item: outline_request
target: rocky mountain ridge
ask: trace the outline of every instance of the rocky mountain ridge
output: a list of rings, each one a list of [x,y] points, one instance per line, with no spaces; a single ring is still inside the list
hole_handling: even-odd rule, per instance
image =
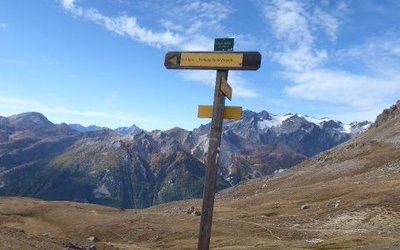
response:
[[[267,175],[290,167],[325,150],[329,149],[359,134],[368,129],[371,123],[366,121],[360,123],[356,122],[348,125],[326,118],[319,119],[298,114],[288,114],[281,116],[270,114],[266,111],[259,112],[243,111],[243,121],[225,121],[222,140],[220,162],[220,173],[234,185],[244,180]],[[208,135],[210,128],[209,123],[191,131],[187,131],[177,128],[164,132],[173,136],[189,151],[199,159],[204,161],[208,147]]]
[[[393,105],[389,108],[384,110],[377,118],[374,124],[375,129],[376,128],[380,126],[384,123],[390,120],[400,116],[400,100]]]
[[[27,113],[9,117],[0,117],[0,195],[37,197],[50,200],[69,200],[96,203],[126,208],[135,207],[145,207],[169,201],[202,196],[204,172],[205,167],[203,162],[207,153],[209,123],[191,131],[175,128],[165,131],[157,130],[150,132],[138,129],[124,136],[111,129],[103,128],[81,133],[65,124],[55,125],[38,113]],[[360,123],[346,126],[341,123],[327,119],[319,120],[299,115],[274,116],[265,111],[258,113],[245,110],[243,121],[225,121],[220,160],[220,171],[219,188],[225,188],[245,180],[270,174],[290,167],[322,151],[337,145],[351,138],[351,132],[363,129],[368,124]]]
[[[91,132],[104,129],[110,129],[106,127],[101,127],[94,125],[85,126],[78,124],[68,124],[69,127],[79,132],[83,133],[87,132]],[[139,133],[144,130],[140,128],[135,125],[131,125],[130,127],[119,127],[113,130],[117,133],[122,136],[128,135],[131,134]]]
[[[0,188],[0,196],[25,196],[34,197],[50,200],[67,200],[102,204],[124,208],[137,208],[170,201],[202,196],[205,166],[197,159],[173,143],[161,143],[146,133],[122,137],[116,132],[107,128],[81,133],[71,128],[65,124],[57,125],[51,123],[42,115],[38,113],[26,113],[18,115],[0,118]],[[220,178],[218,182],[218,189],[230,186],[226,181]]]

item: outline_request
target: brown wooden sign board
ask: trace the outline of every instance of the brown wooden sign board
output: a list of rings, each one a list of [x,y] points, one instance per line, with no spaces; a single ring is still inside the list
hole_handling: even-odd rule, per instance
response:
[[[261,54],[258,52],[168,52],[165,57],[165,61],[164,64],[167,69],[199,69],[222,70],[256,70],[260,68],[261,62]]]
[[[232,87],[227,83],[225,79],[223,79],[221,83],[221,91],[224,95],[226,97],[230,100],[232,99]]]

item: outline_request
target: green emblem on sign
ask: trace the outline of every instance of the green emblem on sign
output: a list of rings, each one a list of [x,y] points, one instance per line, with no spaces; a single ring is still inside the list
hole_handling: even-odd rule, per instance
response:
[[[214,51],[233,51],[234,43],[234,39],[232,38],[216,38],[214,44]]]

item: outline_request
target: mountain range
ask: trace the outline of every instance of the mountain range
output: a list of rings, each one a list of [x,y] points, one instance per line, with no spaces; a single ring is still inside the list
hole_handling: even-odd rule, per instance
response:
[[[210,249],[394,249],[400,249],[400,159],[400,101],[381,114],[367,131],[331,149],[321,153],[287,170],[274,175],[257,178],[223,190],[216,194]],[[200,218],[195,212],[201,209],[201,199],[191,199],[163,204],[144,209],[124,210],[89,204],[70,202],[43,201],[36,199],[16,197],[0,197],[0,249],[86,249],[90,248],[103,249],[195,249],[197,243]]]
[[[54,124],[41,114],[32,112],[6,117],[0,117],[0,196],[27,196],[50,200],[67,200],[102,204],[124,208],[138,208],[171,201],[197,197],[201,197],[204,179],[204,161],[206,157],[210,124],[203,125],[191,131],[178,128],[163,131],[157,130],[148,132],[135,126],[113,130],[94,126],[88,128],[78,125]],[[327,118],[317,119],[299,114],[273,115],[265,111],[260,112],[244,111],[242,121],[225,121],[221,149],[218,189],[222,189],[250,179],[281,172],[323,151],[336,146],[363,132],[370,126],[369,122],[354,123],[347,125]]]
[[[75,130],[83,133],[86,132],[90,132],[99,130],[104,129],[108,129],[105,127],[101,127],[94,125],[85,126],[78,124],[68,124],[68,126]],[[138,133],[144,130],[142,129],[141,129],[135,125],[133,125],[129,127],[119,127],[116,129],[113,130],[120,135],[124,136],[130,134]]]

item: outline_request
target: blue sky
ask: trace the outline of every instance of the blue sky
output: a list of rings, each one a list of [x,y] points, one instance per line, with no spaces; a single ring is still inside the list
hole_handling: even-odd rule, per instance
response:
[[[368,120],[374,120],[376,115],[400,98],[400,2],[396,0],[330,1],[326,0],[312,1],[303,0],[183,1],[149,0],[145,1],[123,0],[2,0],[0,4],[0,116],[7,116],[28,111],[39,111],[55,122],[80,123],[84,125],[94,124],[113,128],[135,124],[145,129],[166,129],[176,126],[191,129],[209,121],[197,118],[197,105],[212,104],[215,78],[215,71],[190,71],[166,70],[163,65],[165,52],[175,50],[212,50],[214,37],[235,37],[235,51],[260,51],[263,57],[260,71],[230,71],[228,81],[233,88],[233,100],[225,104],[257,111],[266,110],[274,114],[299,113],[320,117],[329,117],[346,122]]]

